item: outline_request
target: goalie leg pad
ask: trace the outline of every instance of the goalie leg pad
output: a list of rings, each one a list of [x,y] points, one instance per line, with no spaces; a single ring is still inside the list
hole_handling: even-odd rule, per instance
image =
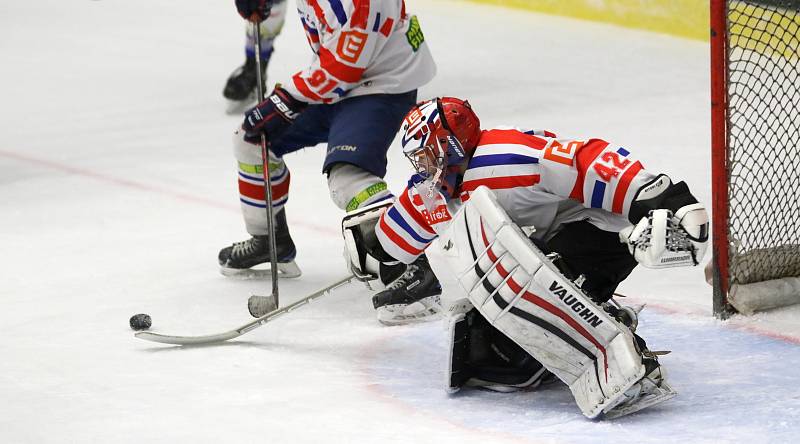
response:
[[[459,275],[459,281],[478,311],[493,326],[520,346],[570,387],[577,404],[585,416],[592,418],[612,409],[624,399],[624,394],[645,376],[645,367],[631,331],[590,300],[574,283],[565,278],[512,221],[498,204],[490,190],[479,187],[454,218],[448,230],[442,234],[441,244],[451,246],[444,254]]]

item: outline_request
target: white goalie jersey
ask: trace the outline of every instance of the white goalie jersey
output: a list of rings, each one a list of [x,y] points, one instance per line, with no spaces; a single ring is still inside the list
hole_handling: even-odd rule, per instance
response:
[[[485,186],[493,191],[499,204],[519,226],[536,226],[536,237],[546,240],[555,235],[562,224],[586,219],[602,230],[617,232],[630,225],[628,217],[632,201],[641,187],[655,178],[628,150],[599,139],[577,140],[560,138],[548,131],[528,131],[510,128],[484,130],[463,178],[458,198],[448,200],[428,183],[412,179],[391,208],[383,214],[376,228],[377,236],[386,252],[405,263],[412,263],[447,225],[457,210],[477,187]]]

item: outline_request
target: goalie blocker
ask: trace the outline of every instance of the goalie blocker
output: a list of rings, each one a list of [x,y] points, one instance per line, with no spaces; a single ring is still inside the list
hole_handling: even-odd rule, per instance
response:
[[[399,325],[439,319],[441,311],[440,296],[442,292],[441,286],[424,254],[407,264],[398,261],[383,249],[375,234],[375,225],[392,202],[379,202],[348,213],[341,224],[345,243],[345,259],[351,272],[357,279],[366,283],[371,288],[370,282],[378,280],[386,288],[374,295],[372,300],[379,322],[385,325]]]
[[[451,392],[456,390],[471,376],[463,374],[463,359],[471,345],[467,323],[472,305],[489,324],[534,358],[546,369],[568,385],[582,413],[589,418],[621,416],[664,401],[676,394],[666,382],[656,358],[644,348],[644,342],[635,336],[629,327],[608,314],[581,291],[574,283],[563,276],[553,264],[528,238],[497,203],[489,188],[479,187],[455,216],[449,227],[440,237],[445,256],[456,273],[460,284],[468,296],[468,300],[456,305],[451,317],[451,354],[448,385]],[[546,375],[528,361],[514,384],[521,387],[537,384]]]

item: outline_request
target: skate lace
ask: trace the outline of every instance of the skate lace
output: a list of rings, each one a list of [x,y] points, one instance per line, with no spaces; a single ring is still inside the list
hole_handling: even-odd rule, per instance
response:
[[[387,286],[387,289],[391,290],[395,290],[406,286],[413,277],[413,276],[419,268],[418,266],[411,264],[413,265],[408,265],[406,271],[394,281]]]
[[[245,256],[250,254],[256,250],[259,246],[260,242],[257,238],[251,238],[251,239],[244,241],[234,243],[233,246],[231,255],[235,257]]]

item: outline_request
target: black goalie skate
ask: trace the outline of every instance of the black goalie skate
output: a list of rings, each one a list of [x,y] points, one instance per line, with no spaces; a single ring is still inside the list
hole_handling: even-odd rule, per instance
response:
[[[219,252],[218,258],[222,274],[228,276],[235,276],[249,278],[266,277],[271,273],[269,268],[271,260],[270,255],[270,240],[268,235],[254,235],[248,240],[235,243],[223,249]],[[283,277],[291,278],[300,276],[301,272],[294,260],[296,255],[296,249],[288,230],[285,214],[285,210],[281,210],[275,216],[276,248],[279,274]],[[266,268],[262,267],[266,263]]]
[[[643,360],[645,368],[645,375],[635,384],[625,391],[623,395],[616,400],[611,408],[604,409],[606,418],[611,419],[630,414],[651,406],[664,402],[676,396],[677,392],[670,386],[666,380],[666,374],[664,370],[659,364],[655,354],[646,350]]]
[[[229,102],[225,113],[232,114],[238,114],[255,105],[258,102],[256,85],[257,83],[256,62],[254,57],[247,57],[244,64],[232,72],[227,81],[223,91],[223,95]],[[266,73],[267,61],[262,60],[262,80],[266,85]]]
[[[438,319],[442,310],[440,300],[442,290],[438,279],[433,272],[425,255],[421,255],[415,262],[406,266],[405,271],[390,283],[385,290],[378,293],[372,298],[373,304],[377,312],[378,321],[386,325],[397,325]]]

